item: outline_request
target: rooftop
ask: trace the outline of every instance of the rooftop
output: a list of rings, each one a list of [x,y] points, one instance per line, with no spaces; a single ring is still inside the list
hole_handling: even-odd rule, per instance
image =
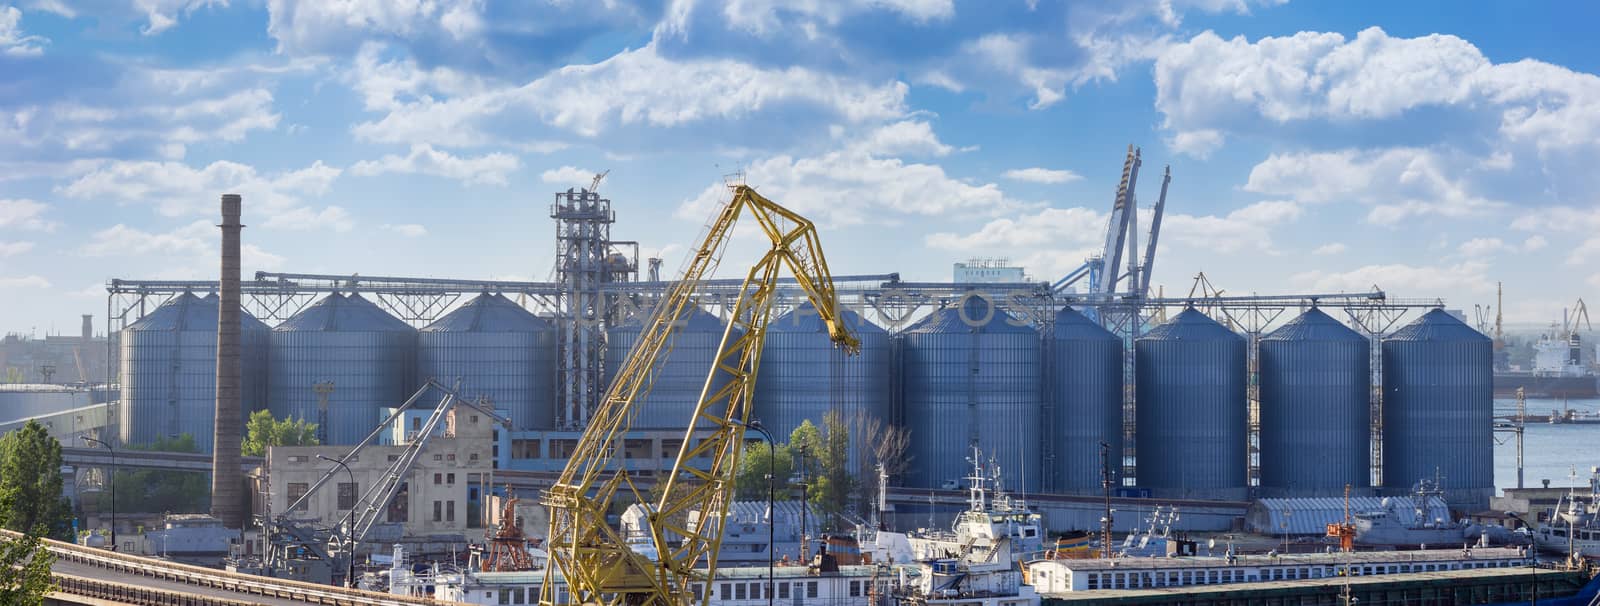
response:
[[[1145,570],[1199,568],[1224,568],[1258,566],[1326,565],[1433,562],[1467,559],[1477,560],[1522,559],[1526,557],[1522,551],[1514,548],[1475,548],[1465,553],[1460,549],[1435,549],[1431,550],[1315,553],[1305,553],[1274,555],[1239,555],[1231,565],[1226,557],[1216,556],[1161,558],[1132,558],[1073,560],[1049,560],[1073,571],[1120,570]]]

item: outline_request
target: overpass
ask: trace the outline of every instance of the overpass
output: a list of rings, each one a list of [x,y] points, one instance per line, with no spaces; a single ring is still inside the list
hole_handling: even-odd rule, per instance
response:
[[[57,558],[51,569],[59,589],[48,597],[47,604],[120,605],[242,606],[246,605],[289,606],[304,604],[318,604],[332,606],[439,606],[447,602],[229,572],[113,552],[46,539],[40,543]],[[0,540],[13,540],[21,535],[0,529]]]

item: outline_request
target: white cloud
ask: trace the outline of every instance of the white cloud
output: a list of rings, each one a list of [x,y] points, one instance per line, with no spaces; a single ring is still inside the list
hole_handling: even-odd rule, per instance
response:
[[[0,6],[0,54],[15,56],[37,56],[43,53],[42,45],[50,41],[44,37],[26,35],[20,27],[21,11],[11,6]]]
[[[934,233],[925,237],[925,245],[941,250],[993,252],[1061,245],[1072,247],[1088,246],[1103,241],[1107,218],[1096,210],[1080,207],[1070,208],[1046,208],[1035,214],[1016,218],[1001,218],[992,220],[976,231],[966,234],[943,232]]]
[[[997,215],[1017,210],[1029,205],[1008,197],[993,183],[977,185],[952,178],[938,164],[906,163],[900,159],[871,155],[855,145],[813,157],[776,156],[755,161],[746,168],[746,182],[756,187],[766,196],[824,225],[837,226],[869,223],[893,224],[908,216]],[[677,211],[679,217],[697,221],[703,220],[728,197],[726,185],[717,183],[709,186],[694,198],[684,202]]]
[[[12,242],[0,241],[0,258],[8,257],[26,253],[32,250],[35,246],[34,242],[24,241]]]
[[[1463,256],[1474,258],[1488,257],[1501,252],[1515,251],[1515,247],[1509,245],[1499,238],[1495,237],[1475,238],[1467,241],[1458,246],[1458,250]]]
[[[1296,220],[1304,213],[1298,203],[1287,201],[1261,201],[1232,211],[1224,216],[1204,215],[1170,214],[1164,217],[1162,235],[1170,237],[1170,241],[1201,249],[1225,254],[1248,250],[1276,254],[1273,244],[1273,230],[1279,226]]]
[[[928,123],[921,121],[905,120],[874,129],[860,144],[867,153],[878,155],[913,155],[944,156],[953,151],[952,147],[941,142]]]
[[[1447,107],[1494,112],[1501,135],[1549,150],[1593,145],[1600,136],[1600,77],[1533,60],[1493,64],[1472,44],[1456,36],[1436,34],[1414,38],[1396,38],[1373,26],[1348,39],[1337,33],[1302,32],[1288,37],[1266,37],[1252,43],[1242,36],[1225,40],[1209,31],[1165,48],[1156,61],[1157,109],[1165,115],[1164,126],[1179,133],[1204,129],[1256,128],[1251,124],[1262,118],[1274,123],[1308,120],[1350,121],[1390,119],[1422,107]]]
[[[461,181],[464,185],[485,184],[505,186],[509,183],[509,174],[520,167],[520,161],[514,156],[504,153],[492,153],[476,157],[459,157],[437,150],[424,142],[411,145],[409,154],[403,157],[391,154],[376,161],[361,161],[350,167],[350,173],[359,176],[373,176],[391,173],[432,175]]]
[[[1522,245],[1522,250],[1530,252],[1540,250],[1548,246],[1548,241],[1544,236],[1538,235],[1533,235],[1526,239]]]
[[[1588,233],[1600,231],[1600,206],[1589,208],[1566,206],[1543,207],[1534,212],[1525,213],[1512,221],[1511,228],[1527,231],[1544,231],[1568,233]]]
[[[351,231],[354,227],[354,223],[345,209],[339,206],[330,206],[317,210],[303,206],[272,214],[264,225],[277,229],[305,231],[327,228],[339,232]]]
[[[1298,201],[1312,203],[1346,200],[1372,205],[1367,217],[1368,222],[1392,227],[1408,217],[1433,215],[1456,218],[1481,216],[1507,205],[1502,202],[1485,198],[1474,193],[1465,178],[1452,172],[1458,170],[1456,163],[1432,150],[1415,148],[1392,148],[1372,151],[1346,150],[1331,152],[1302,152],[1275,154],[1253,167],[1244,189],[1251,192],[1289,196]]]
[[[1469,261],[1451,265],[1420,266],[1400,263],[1369,265],[1342,272],[1314,270],[1294,275],[1292,281],[1315,292],[1367,292],[1375,285],[1392,296],[1403,290],[1405,296],[1432,296],[1439,292],[1463,289],[1476,293],[1492,292],[1494,281],[1487,276],[1488,265],[1480,261]]]
[[[1344,243],[1329,243],[1313,249],[1312,254],[1322,256],[1341,255],[1349,249]]]
[[[348,230],[347,213],[335,206],[317,212],[302,206],[304,197],[317,197],[326,194],[341,171],[317,161],[303,169],[268,175],[259,173],[252,166],[226,161],[217,161],[199,169],[178,162],[118,161],[105,164],[60,189],[61,193],[74,198],[102,200],[130,204],[152,204],[166,216],[213,215],[217,212],[217,197],[223,193],[237,193],[243,195],[246,223],[253,217],[266,217],[265,225],[272,227],[308,227],[324,223]]]
[[[1008,179],[1045,184],[1058,184],[1081,180],[1082,176],[1070,170],[1062,170],[1031,167],[1020,169],[1013,169],[1005,171],[1002,176]]]
[[[57,223],[42,218],[49,206],[29,199],[6,199],[0,198],[0,229],[19,229],[41,231],[53,231],[57,227]]]
[[[201,8],[210,6],[227,7],[229,0],[134,0],[133,5],[143,13],[147,20],[147,24],[140,32],[147,36],[158,35],[176,25],[179,19],[188,15]]]
[[[33,289],[31,290],[47,289],[51,287],[51,283],[46,279],[37,275],[27,275],[29,276],[14,277],[0,276],[0,289],[10,290],[15,289],[20,291]]]
[[[769,69],[729,59],[670,60],[659,55],[651,44],[639,49],[624,51],[595,64],[565,66],[523,85],[483,85],[481,91],[460,83],[468,80],[440,67],[426,76],[404,75],[417,69],[411,62],[372,63],[355,76],[365,82],[367,73],[383,73],[384,85],[358,85],[367,92],[367,106],[385,108],[385,117],[356,125],[351,129],[359,138],[380,142],[428,142],[445,146],[469,146],[510,139],[494,123],[533,114],[549,124],[590,138],[622,126],[674,127],[714,120],[736,120],[781,107],[812,107],[855,123],[890,119],[905,114],[906,85],[895,80],[874,85],[805,68]],[[386,100],[374,93],[387,87],[396,94]],[[452,88],[455,95],[423,94]]]
[[[428,234],[425,226],[418,224],[383,224],[379,228],[410,238],[420,237]]]
[[[955,15],[954,0],[834,0],[797,2],[772,0],[744,0],[723,5],[721,13],[730,28],[744,30],[760,35],[778,31],[787,23],[798,21],[814,24],[836,25],[849,16],[877,9],[889,10],[915,23],[949,19]],[[670,20],[662,26],[667,28],[682,27]]]
[[[1591,267],[1600,265],[1600,236],[1594,236],[1585,239],[1570,251],[1566,260],[1566,264],[1572,266],[1587,266]]]
[[[1220,131],[1212,129],[1201,129],[1197,130],[1177,132],[1166,140],[1167,146],[1175,152],[1197,158],[1204,159],[1223,145],[1225,138]]]
[[[204,255],[210,248],[212,242],[217,239],[217,228],[209,221],[199,220],[165,233],[154,233],[119,224],[92,234],[89,242],[80,249],[84,255],[94,257],[141,255],[147,254]]]
[[[79,15],[72,7],[68,5],[62,0],[28,0],[24,5],[31,10],[51,13],[69,19],[73,19]]]
[[[541,181],[548,184],[561,185],[572,187],[580,186],[587,187],[598,173],[593,171],[571,166],[563,166],[559,168],[546,170],[541,173]]]

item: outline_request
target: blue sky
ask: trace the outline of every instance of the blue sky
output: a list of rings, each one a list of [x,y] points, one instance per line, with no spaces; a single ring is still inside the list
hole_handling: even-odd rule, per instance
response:
[[[79,313],[103,313],[108,278],[204,279],[215,276],[217,195],[245,194],[246,270],[525,279],[547,279],[554,245],[547,210],[552,194],[610,169],[602,189],[619,211],[614,236],[639,241],[674,267],[722,194],[721,175],[741,168],[764,194],[817,220],[835,273],[899,272],[908,279],[949,279],[951,263],[973,256],[1010,256],[1043,280],[1077,266],[1101,238],[1127,144],[1144,149],[1143,202],[1154,202],[1163,164],[1174,174],[1154,282],[1183,293],[1199,270],[1230,293],[1366,290],[1375,284],[1400,297],[1442,297],[1457,308],[1492,302],[1495,280],[1506,282],[1508,320],[1546,323],[1576,298],[1600,290],[1600,188],[1593,161],[1600,144],[1600,56],[1588,28],[1600,15],[1593,3],[1286,3],[1233,0],[1008,3],[899,0],[681,2],[574,1],[0,0],[0,291],[0,330],[73,332]]]

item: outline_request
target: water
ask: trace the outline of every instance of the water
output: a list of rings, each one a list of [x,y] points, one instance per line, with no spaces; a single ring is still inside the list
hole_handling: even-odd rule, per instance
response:
[[[1539,423],[1529,423],[1525,430],[1524,453],[1525,487],[1539,487],[1546,478],[1552,486],[1587,486],[1591,467],[1600,466],[1600,424],[1574,425]],[[1495,480],[1498,488],[1514,488],[1516,484],[1516,455],[1514,434],[1496,432],[1495,461]],[[1527,399],[1527,412],[1531,415],[1549,415],[1552,409],[1562,409],[1563,401],[1550,399]],[[1566,402],[1566,406],[1585,413],[1600,410],[1600,399],[1574,399]],[[1515,399],[1495,399],[1495,416],[1509,416],[1515,413]],[[1575,481],[1571,476],[1575,468],[1577,476]]]

